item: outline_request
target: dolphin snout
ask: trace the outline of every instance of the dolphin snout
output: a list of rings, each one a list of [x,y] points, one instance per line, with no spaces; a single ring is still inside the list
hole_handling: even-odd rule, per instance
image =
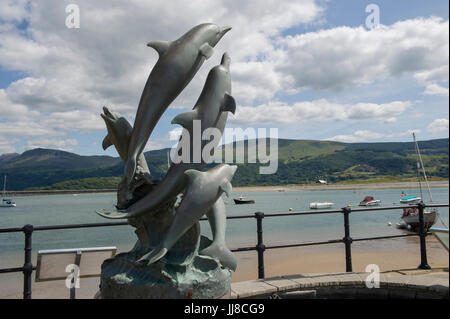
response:
[[[221,27],[219,30],[218,36],[218,40],[220,40],[228,31],[232,29],[232,27],[228,26],[224,26],[226,27]]]
[[[220,33],[224,34],[233,28],[230,26],[224,26],[226,27],[221,27],[220,29]]]

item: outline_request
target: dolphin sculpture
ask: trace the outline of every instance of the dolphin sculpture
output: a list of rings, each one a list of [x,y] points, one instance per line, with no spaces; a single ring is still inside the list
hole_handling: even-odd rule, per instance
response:
[[[171,122],[173,124],[180,124],[185,130],[189,132],[191,138],[190,147],[190,154],[193,154],[193,120],[200,120],[201,126],[201,132],[208,128],[217,128],[221,134],[223,133],[229,112],[235,113],[236,105],[234,98],[231,96],[230,59],[228,54],[224,53],[220,64],[212,68],[208,75],[201,93],[193,109],[193,110],[177,115]],[[150,212],[183,191],[187,184],[187,176],[183,173],[189,169],[195,169],[200,170],[204,168],[205,164],[210,158],[202,158],[202,163],[182,163],[172,164],[162,181],[148,194],[135,203],[130,206],[125,210],[108,213],[96,211],[103,217],[111,219],[131,218]],[[209,141],[202,141],[201,146],[201,151],[208,142]],[[217,146],[218,141],[215,141],[213,148]]]
[[[184,173],[188,176],[188,185],[182,199],[180,205],[177,209],[174,219],[165,237],[158,247],[142,257],[139,261],[151,264],[156,262],[165,256],[182,235],[200,219],[202,215],[208,212],[209,208],[215,204],[224,191],[229,198],[232,190],[232,187],[230,182],[236,171],[237,167],[236,165],[231,166],[227,164],[220,164],[206,172],[202,172],[195,170],[188,170]]]
[[[105,150],[112,145],[114,145],[123,162],[126,162],[128,155],[128,146],[132,131],[132,127],[128,121],[123,116],[118,113],[109,111],[109,109],[104,105],[101,116],[105,122],[108,134],[104,139],[102,143],[103,150]],[[136,173],[137,187],[146,184],[151,184],[152,180],[147,163],[143,154],[138,155]],[[127,202],[126,198],[119,196],[124,193],[119,191],[118,193],[117,206],[120,207],[126,205]]]
[[[219,27],[215,24],[205,23],[193,28],[177,40],[172,42],[160,41],[151,42],[147,44],[158,52],[159,58],[151,72],[144,88],[139,104],[130,141],[127,160],[124,173],[126,185],[128,189],[126,196],[131,199],[132,184],[136,169],[136,162],[138,157],[142,152],[155,126],[164,112],[170,104],[181,92],[191,80],[205,60],[212,56],[213,48],[231,27]]]
[[[211,227],[213,238],[213,242],[206,248],[199,252],[200,255],[204,255],[216,258],[220,261],[222,265],[234,271],[236,270],[237,264],[237,260],[233,253],[229,250],[225,242],[226,222],[226,211],[224,202],[222,197],[219,197],[207,214],[208,220]]]

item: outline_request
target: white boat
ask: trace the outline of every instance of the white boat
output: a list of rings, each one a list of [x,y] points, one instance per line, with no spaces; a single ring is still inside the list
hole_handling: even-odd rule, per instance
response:
[[[400,203],[409,204],[416,204],[420,202],[421,201],[421,197],[413,196],[407,196],[403,193],[402,192],[402,196],[400,200]]]
[[[375,200],[373,196],[366,196],[359,204],[359,206],[377,206],[381,204],[381,200]]]
[[[327,202],[313,202],[309,204],[310,209],[322,209],[331,208],[334,204],[335,203]]]
[[[12,200],[7,198],[5,198],[6,194],[6,176],[4,176],[4,185],[3,189],[2,196],[3,197],[1,202],[0,203],[0,207],[16,207],[16,203]]]
[[[414,143],[417,159],[417,174],[419,187],[421,196],[406,196],[403,192],[400,202],[403,203],[408,203],[409,205],[413,205],[417,204],[422,201],[423,196],[422,194],[422,190],[420,174],[420,167],[422,170],[423,176],[427,186],[430,202],[432,201],[431,191],[428,182],[420,152],[414,133],[413,132],[413,137]],[[420,225],[419,220],[419,213],[418,208],[410,207],[412,208],[404,208],[403,213],[401,217],[403,223],[408,227],[413,229],[417,229]],[[429,229],[436,222],[439,217],[438,209],[434,208],[430,209],[425,208],[423,213],[424,223],[425,229]]]

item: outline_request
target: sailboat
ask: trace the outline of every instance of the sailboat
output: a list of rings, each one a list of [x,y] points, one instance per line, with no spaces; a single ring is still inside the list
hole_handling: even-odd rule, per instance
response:
[[[420,173],[420,169],[422,169],[423,176],[427,186],[430,202],[432,202],[432,197],[430,189],[425,170],[416,138],[413,132],[413,137],[416,155],[417,157],[417,174],[420,193],[420,197],[416,196],[403,196],[400,202],[404,203],[408,203],[411,205],[417,205],[417,203],[421,201],[423,197],[422,190]],[[404,208],[403,213],[401,218],[404,224],[408,227],[413,229],[417,229],[420,225],[419,220],[419,213],[418,208],[413,207],[409,208]],[[437,220],[439,216],[438,210],[434,208],[432,209],[424,209],[423,215],[424,221],[424,227],[428,230]]]
[[[0,207],[16,207],[16,203],[10,199],[6,198],[6,176],[4,176],[4,185],[3,189],[2,196],[3,197],[1,202],[0,203]]]

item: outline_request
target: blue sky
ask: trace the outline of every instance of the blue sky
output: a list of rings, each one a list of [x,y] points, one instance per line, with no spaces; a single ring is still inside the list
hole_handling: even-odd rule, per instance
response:
[[[101,144],[106,131],[100,115],[103,104],[122,114],[132,123],[144,84],[158,55],[144,44],[153,40],[174,40],[198,23],[209,22],[234,27],[216,46],[213,57],[206,61],[189,85],[164,114],[147,143],[147,150],[173,146],[169,132],[180,131],[179,126],[169,124],[173,117],[192,108],[201,90],[208,71],[219,62],[223,51],[231,55],[232,94],[237,101],[237,113],[229,118],[228,127],[278,128],[280,138],[327,140],[359,142],[410,141],[413,130],[421,140],[448,137],[448,74],[449,70],[448,1],[417,1],[308,0],[276,1],[270,0],[158,1],[37,1],[18,0],[0,2],[0,153],[21,152],[34,147],[61,149],[85,155],[102,154],[117,156],[114,149],[102,150]],[[66,28],[66,5],[76,3],[80,9],[80,29]],[[373,29],[366,27],[366,7],[369,3],[379,5],[380,25]]]

